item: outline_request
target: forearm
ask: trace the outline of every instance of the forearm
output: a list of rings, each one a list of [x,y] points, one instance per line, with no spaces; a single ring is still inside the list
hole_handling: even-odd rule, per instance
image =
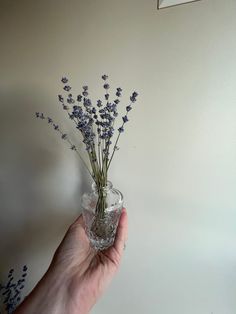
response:
[[[17,308],[13,314],[72,314],[87,314],[88,312],[84,305],[82,301],[78,300],[78,303],[75,310],[69,294],[70,288],[71,279],[69,274],[65,271],[60,271],[56,270],[54,266],[50,266],[45,274],[32,291]]]
[[[68,275],[62,272],[55,272],[50,266],[48,270],[32,291],[24,300],[19,306],[13,314],[49,314],[64,314],[66,313],[71,314],[67,310],[69,299],[67,291],[68,291],[69,280]]]

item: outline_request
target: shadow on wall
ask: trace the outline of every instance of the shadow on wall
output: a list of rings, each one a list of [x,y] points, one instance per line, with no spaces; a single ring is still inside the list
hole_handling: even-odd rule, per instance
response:
[[[39,110],[47,113],[49,100],[43,91],[39,93],[38,88],[29,92],[29,88],[20,91],[13,87],[7,91],[1,92],[0,101],[0,140],[1,144],[0,165],[0,213],[1,217],[0,238],[0,281],[5,279],[9,269],[16,266],[20,268],[29,262],[25,259],[39,252],[43,252],[54,246],[59,241],[69,225],[78,215],[80,210],[79,206],[81,195],[89,186],[88,175],[75,154],[66,145],[56,133],[43,121],[35,119],[35,111]]]

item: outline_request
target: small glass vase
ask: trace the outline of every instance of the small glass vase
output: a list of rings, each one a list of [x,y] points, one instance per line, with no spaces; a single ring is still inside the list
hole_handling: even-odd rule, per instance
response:
[[[112,183],[108,181],[105,187],[100,187],[99,190],[94,182],[92,185],[92,192],[83,194],[82,199],[82,210],[83,217],[85,224],[85,229],[87,234],[90,241],[91,246],[95,249],[99,251],[104,250],[108,248],[113,245],[120,216],[123,205],[123,196],[121,192],[113,188]]]

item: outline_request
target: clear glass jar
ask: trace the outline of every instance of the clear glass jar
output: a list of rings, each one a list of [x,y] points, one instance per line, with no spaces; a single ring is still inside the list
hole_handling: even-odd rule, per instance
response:
[[[85,193],[82,197],[82,201],[83,217],[85,224],[86,232],[90,241],[91,246],[97,250],[102,250],[106,249],[111,246],[114,242],[115,237],[118,224],[121,212],[123,205],[123,196],[121,192],[113,188],[112,184],[109,180],[106,186],[98,189],[95,183],[92,184],[92,193]]]

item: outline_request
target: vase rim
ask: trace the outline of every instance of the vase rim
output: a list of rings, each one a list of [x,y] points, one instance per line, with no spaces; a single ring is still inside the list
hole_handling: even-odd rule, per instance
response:
[[[108,190],[112,189],[113,185],[111,182],[112,181],[107,181],[106,185],[101,188],[103,191],[110,191]],[[92,184],[92,188],[94,191],[98,191],[98,188],[96,182],[93,182]]]

